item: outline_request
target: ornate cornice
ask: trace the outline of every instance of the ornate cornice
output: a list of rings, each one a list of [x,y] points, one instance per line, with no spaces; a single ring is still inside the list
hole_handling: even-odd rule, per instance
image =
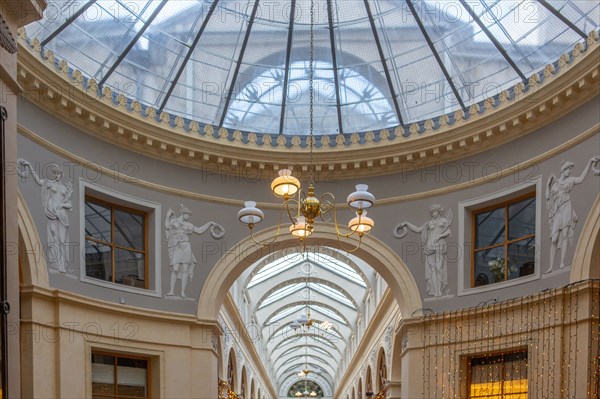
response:
[[[600,124],[598,124],[548,151],[504,169],[495,171],[494,179],[500,179],[526,171],[542,162],[555,156],[583,142],[600,133]],[[18,123],[17,128],[18,133],[35,143],[61,157],[85,167],[90,170],[108,177],[114,177],[114,170],[95,163],[70,152],[50,142]],[[190,199],[240,207],[244,204],[242,200],[214,196],[163,185],[136,178],[127,179],[127,183],[155,191]],[[396,204],[425,199],[475,187],[490,182],[489,176],[483,176],[462,183],[454,184],[432,190],[399,196],[377,199],[378,206]],[[280,209],[281,203],[275,203],[259,202],[258,207],[266,209]],[[340,203],[335,205],[342,208],[346,203]]]
[[[592,31],[585,45],[579,42],[570,54],[565,54],[554,64],[548,65],[542,73],[531,75],[527,85],[521,83],[480,104],[471,105],[467,113],[461,111],[404,127],[343,135],[318,137],[314,156],[317,173],[338,178],[351,178],[392,173],[454,160],[495,147],[533,131],[555,120],[596,96],[600,91],[600,48],[597,31]],[[245,167],[268,171],[288,167],[301,171],[309,170],[308,151],[305,136],[275,136],[230,130],[187,120],[165,113],[158,115],[156,110],[113,92],[108,86],[100,88],[95,80],[86,78],[50,51],[43,51],[38,39],[28,39],[22,28],[19,32],[19,44],[25,51],[19,52],[19,81],[24,87],[27,98],[45,110],[90,134],[133,151],[181,165],[212,170],[224,173],[237,173]]]

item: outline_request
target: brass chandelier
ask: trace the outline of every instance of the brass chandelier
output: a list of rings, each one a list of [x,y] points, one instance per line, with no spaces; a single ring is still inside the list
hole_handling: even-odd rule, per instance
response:
[[[264,212],[257,207],[255,201],[246,201],[243,208],[238,213],[238,220],[249,227],[251,236],[255,243],[266,246],[272,244],[279,235],[282,217],[285,212],[292,224],[289,228],[289,232],[304,244],[304,239],[308,237],[313,233],[315,220],[320,217],[324,222],[330,222],[332,212],[339,248],[348,252],[353,252],[359,248],[363,235],[371,230],[374,226],[374,221],[367,216],[367,209],[374,205],[375,197],[368,190],[368,186],[364,184],[356,184],[356,191],[347,196],[347,204],[357,215],[348,222],[350,233],[344,233],[339,229],[335,199],[333,193],[326,193],[318,197],[315,193],[313,152],[314,146],[314,18],[314,0],[311,0],[310,15],[310,78],[309,82],[310,102],[309,135],[307,141],[309,146],[310,162],[310,177],[307,192],[302,189],[300,181],[294,177],[290,169],[283,169],[278,172],[278,176],[271,182],[271,190],[276,197],[283,199],[277,231],[272,239],[260,242],[255,239],[253,233],[254,226],[264,220]],[[339,238],[347,238],[358,235],[358,242],[354,248],[345,248]]]

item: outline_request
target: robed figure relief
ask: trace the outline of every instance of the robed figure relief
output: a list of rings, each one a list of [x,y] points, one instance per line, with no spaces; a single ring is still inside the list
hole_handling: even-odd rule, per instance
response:
[[[25,178],[31,175],[36,183],[41,186],[41,194],[42,204],[47,220],[47,247],[45,252],[48,264],[51,268],[56,269],[62,273],[66,273],[69,260],[67,247],[69,224],[68,211],[71,211],[72,207],[71,199],[73,191],[72,184],[70,181],[63,182],[63,172],[59,165],[54,163],[50,164],[46,167],[48,177],[45,179],[40,178],[33,168],[30,162],[22,159],[18,159],[17,164],[18,165],[17,172],[20,177]]]
[[[578,218],[572,206],[571,199],[571,192],[574,186],[583,182],[591,168],[594,175],[600,175],[600,155],[590,159],[580,177],[575,177],[571,176],[574,163],[569,161],[563,162],[561,166],[561,174],[557,178],[552,172],[547,181],[545,199],[546,197],[547,211],[551,237],[550,258],[550,264],[546,273],[552,272],[557,252],[560,248],[560,268],[565,268],[565,257],[569,245],[572,245],[574,233]]]
[[[427,292],[430,296],[439,297],[446,294],[448,283],[446,259],[447,249],[446,239],[451,233],[450,226],[452,222],[453,214],[451,210],[445,213],[443,208],[439,205],[435,204],[429,208],[431,219],[419,227],[407,222],[400,223],[394,230],[394,236],[399,239],[404,238],[409,230],[421,235],[421,244],[426,257],[425,262],[425,270],[426,288]]]
[[[193,232],[199,235],[203,234],[210,229],[211,236],[215,239],[219,239],[223,237],[225,233],[224,227],[212,221],[198,228],[188,221],[192,213],[189,209],[180,204],[180,217],[176,216],[173,210],[169,207],[165,220],[165,230],[168,243],[168,252],[170,260],[170,289],[166,296],[174,296],[176,281],[181,279],[181,298],[187,298],[185,293],[188,281],[192,281],[194,273],[194,269],[197,262],[192,250],[189,237]]]

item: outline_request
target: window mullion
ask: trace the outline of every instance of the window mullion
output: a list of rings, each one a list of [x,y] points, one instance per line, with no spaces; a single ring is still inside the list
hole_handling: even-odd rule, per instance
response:
[[[114,232],[115,226],[115,214],[114,216],[115,208],[111,206],[111,245],[112,249],[111,254],[112,252],[112,281],[114,284],[115,280],[115,269],[116,271],[115,262],[115,254],[116,250],[115,245],[115,236]]]
[[[505,265],[504,263],[505,281],[509,280],[508,279],[508,270],[509,272],[508,263],[508,252],[509,230],[509,205],[508,203],[505,207],[505,254],[504,259]]]

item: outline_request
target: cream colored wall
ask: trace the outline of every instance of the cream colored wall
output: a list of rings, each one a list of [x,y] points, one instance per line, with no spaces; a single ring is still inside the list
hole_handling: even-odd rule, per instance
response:
[[[21,94],[22,89],[17,82],[17,56],[8,52],[4,47],[0,45],[0,105],[6,108],[8,116],[5,126],[5,146],[4,159],[7,176],[3,176],[3,182],[5,193],[5,216],[6,240],[7,300],[12,308],[7,317],[8,327],[8,359],[4,359],[8,375],[8,391],[3,393],[7,397],[21,398],[20,383],[20,359],[18,326],[19,322],[19,281],[18,252],[17,187],[17,182],[15,173],[8,168],[15,164],[17,151],[17,96]],[[0,0],[0,15],[9,32],[4,31],[4,25],[2,35],[8,34],[17,39],[17,28],[41,18],[43,10],[46,6],[46,0]]]
[[[200,323],[196,318],[153,311],[145,311],[126,306],[118,307],[112,304],[52,289],[29,286],[22,289],[22,317],[20,331],[23,355],[21,368],[24,382],[22,398],[91,398],[91,350],[102,350],[127,354],[143,355],[151,358],[153,372],[151,380],[152,398],[184,397],[217,398],[218,364],[216,341],[220,334],[218,326]]]

